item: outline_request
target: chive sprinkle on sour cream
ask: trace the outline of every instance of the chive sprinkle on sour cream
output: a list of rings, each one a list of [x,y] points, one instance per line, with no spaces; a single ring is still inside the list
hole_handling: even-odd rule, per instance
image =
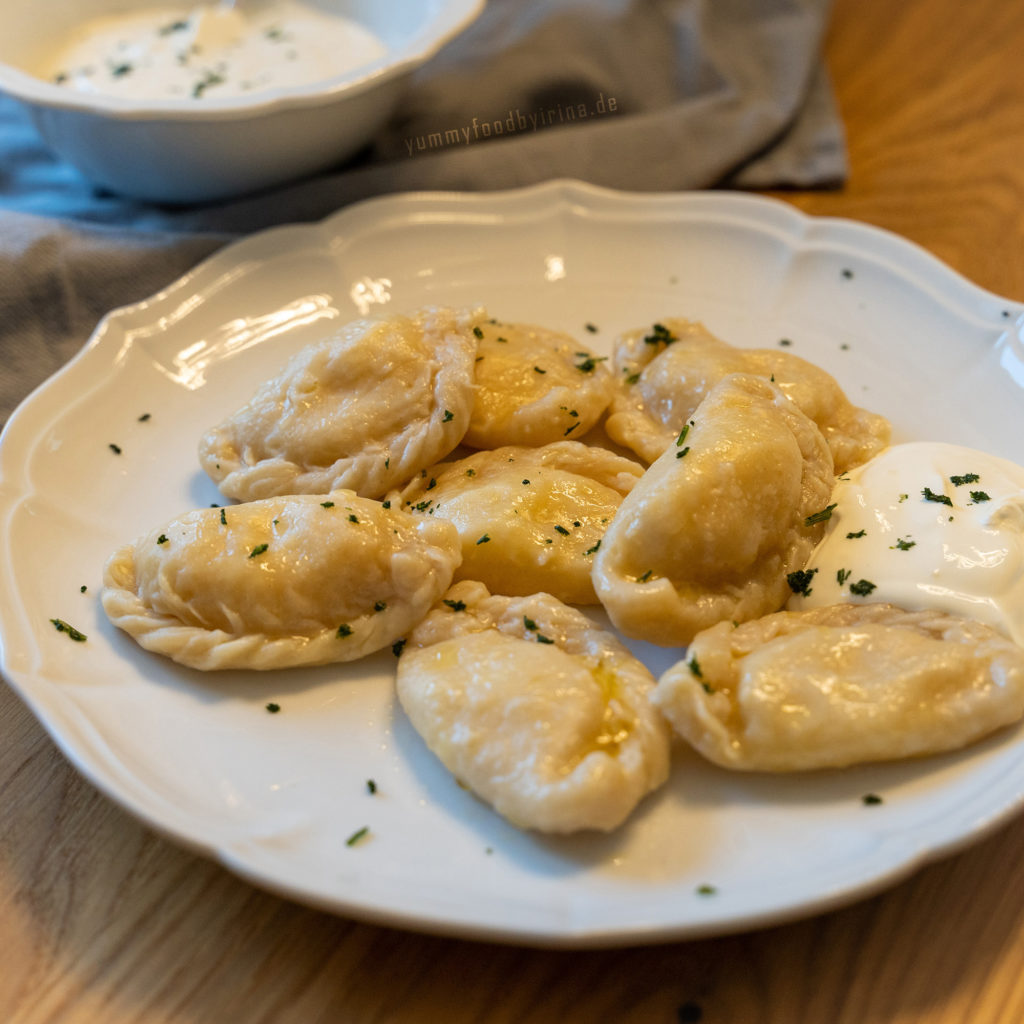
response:
[[[386,53],[385,43],[356,21],[294,0],[272,0],[259,4],[228,6],[213,1],[187,10],[158,7],[126,11],[86,21],[60,41],[35,70],[38,77],[81,92],[123,97],[134,100],[220,100],[278,88],[292,88],[331,78],[369,64]]]

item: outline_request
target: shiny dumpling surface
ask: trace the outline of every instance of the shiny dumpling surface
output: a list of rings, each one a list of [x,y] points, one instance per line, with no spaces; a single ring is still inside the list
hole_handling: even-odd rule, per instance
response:
[[[353,660],[392,643],[418,622],[449,585],[460,556],[456,530],[446,521],[417,519],[345,490],[322,496],[298,495],[188,512],[115,551],[105,566],[102,604],[110,620],[145,648],[197,669],[267,669]]]
[[[457,446],[468,426],[473,405],[476,338],[473,330],[483,313],[439,308],[421,310],[413,315],[351,321],[330,337],[302,348],[276,377],[265,382],[248,403],[202,436],[199,446],[199,463],[227,497],[248,500],[293,493],[323,493],[336,489],[351,489],[364,496],[379,498],[424,467],[446,456]]]
[[[494,592],[522,597],[542,590],[572,604],[597,604],[591,577],[593,557],[622,500],[644,473],[641,464],[603,449],[571,441],[562,441],[536,448],[512,446],[470,454],[466,458],[432,467],[391,498],[394,505],[418,514],[450,520],[458,529],[464,558],[455,578],[481,580]]]
[[[661,675],[653,698],[679,734],[708,759],[729,768],[789,772],[924,755],[959,748],[1019,719],[1024,711],[1024,651],[987,625],[939,612],[910,612],[882,603],[865,605],[842,604],[796,612],[782,611],[741,625],[721,623],[696,636],[684,659]]]
[[[615,626],[628,636],[667,646],[687,644],[697,632],[724,619],[742,621],[780,609],[790,594],[787,574],[801,569],[824,529],[819,523],[805,520],[826,508],[834,482],[830,450],[817,427],[769,381],[737,373],[723,379],[709,393],[671,447],[652,464],[621,505],[595,557],[592,574],[596,592]]]
[[[888,445],[892,428],[886,418],[852,404],[834,378],[823,369],[785,349],[737,348],[711,334],[702,323],[672,318],[651,327],[630,331],[620,337],[615,345],[613,370],[617,384],[606,425],[610,437],[652,463],[672,442],[708,392],[728,373],[748,373],[771,380],[818,425],[831,449],[837,475],[868,460]]]
[[[475,371],[477,389],[471,419],[464,443],[475,448],[487,449],[510,445],[542,445],[570,438],[577,440],[596,424],[610,402],[614,384],[606,360],[593,354],[571,335],[545,327],[491,320],[477,327],[479,341]]]
[[[611,830],[622,823],[646,794],[667,780],[669,764],[669,729],[649,700],[654,677],[614,636],[547,594],[518,599],[491,595],[481,583],[464,581],[451,589],[443,602],[412,632],[399,660],[397,686],[400,703],[422,739],[456,778],[516,826],[560,834],[586,829]]]

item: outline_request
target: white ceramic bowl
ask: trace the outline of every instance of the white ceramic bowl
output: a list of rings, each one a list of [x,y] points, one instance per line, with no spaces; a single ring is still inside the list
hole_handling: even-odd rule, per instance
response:
[[[98,16],[142,8],[190,10],[191,0],[47,0],[44,16],[36,0],[4,0],[0,38],[0,89],[24,103],[46,144],[95,183],[121,194],[156,202],[181,203],[216,200],[276,185],[328,167],[357,151],[395,108],[410,73],[474,20],[485,4],[478,0],[310,0],[320,9],[358,21],[386,45],[386,54],[363,67],[301,87],[271,89],[233,98],[146,100],[77,92],[31,74],[54,44],[76,26]]]

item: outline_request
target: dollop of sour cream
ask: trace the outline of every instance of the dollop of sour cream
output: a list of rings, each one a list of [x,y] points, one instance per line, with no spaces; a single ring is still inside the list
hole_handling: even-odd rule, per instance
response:
[[[58,46],[37,71],[38,76],[82,92],[122,96],[134,99],[203,99],[235,97],[274,88],[288,88],[323,80],[371,63],[387,51],[384,42],[355,20],[315,9],[292,0],[273,0],[229,7],[213,3],[188,10],[152,9],[129,11],[84,22]]]
[[[798,581],[805,588],[788,602],[791,609],[850,602],[888,602],[908,610],[933,609],[978,620],[997,628],[1018,644],[1024,645],[1024,466],[970,448],[945,443],[917,442],[893,446],[837,481],[825,533]]]

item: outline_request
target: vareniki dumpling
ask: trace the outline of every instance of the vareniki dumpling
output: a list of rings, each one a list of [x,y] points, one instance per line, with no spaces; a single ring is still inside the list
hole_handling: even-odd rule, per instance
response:
[[[834,482],[831,453],[818,427],[771,382],[757,377],[737,374],[726,377],[712,389],[670,447],[650,467],[622,503],[595,556],[592,574],[596,592],[615,626],[628,636],[667,646],[686,645],[698,631],[722,620],[744,621],[780,609],[791,592],[787,576],[802,568],[823,531],[816,515],[826,508]]]
[[[507,446],[429,468],[391,499],[395,505],[418,514],[449,519],[459,530],[464,558],[455,578],[481,580],[491,591],[519,597],[543,591],[572,604],[597,604],[591,574],[594,555],[622,500],[642,476],[642,465],[604,449],[569,440],[538,447]]]
[[[474,399],[474,363],[477,341],[473,330],[484,314],[442,308],[423,310],[413,315],[350,322],[332,336],[303,348],[276,377],[264,383],[248,403],[202,437],[199,447],[200,464],[225,496],[245,501],[291,493],[323,493],[336,489],[351,489],[366,497],[378,498],[455,449],[468,427]]]
[[[102,604],[110,620],[145,648],[197,669],[268,669],[349,661],[390,645],[419,621],[447,588],[460,557],[457,532],[447,521],[416,518],[346,490],[328,494],[291,496],[189,512],[116,551],[105,565]]]
[[[653,699],[680,734],[707,759],[729,768],[776,772],[833,767],[930,754],[959,748],[1019,719],[1024,711],[1024,651],[987,625],[941,612],[903,610],[887,603],[861,605],[841,604],[795,612],[783,611],[737,626],[724,621],[696,636],[684,659],[661,676]]]
[[[785,349],[737,348],[711,334],[702,323],[672,318],[647,328],[629,331],[617,340],[614,353],[614,370],[618,386],[605,427],[610,437],[651,462],[670,445],[706,395],[725,375],[744,372],[770,380],[816,423],[830,446],[837,476],[869,459],[888,444],[891,428],[886,418],[853,405],[830,373]]]
[[[514,598],[490,595],[482,584],[466,580],[451,589],[444,600],[411,634],[398,663],[397,688],[401,705],[426,744],[457,779],[517,826],[561,834],[586,829],[610,830],[623,823],[644,795],[666,781],[669,765],[669,729],[649,700],[654,677],[617,639],[578,612],[548,595]]]
[[[597,423],[610,401],[614,383],[605,358],[596,356],[568,334],[534,325],[488,321],[477,329],[479,340],[475,371],[477,389],[470,424],[463,443],[475,448],[485,449],[513,445],[542,445],[570,438],[578,440]]]

